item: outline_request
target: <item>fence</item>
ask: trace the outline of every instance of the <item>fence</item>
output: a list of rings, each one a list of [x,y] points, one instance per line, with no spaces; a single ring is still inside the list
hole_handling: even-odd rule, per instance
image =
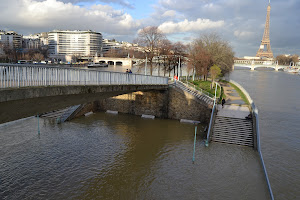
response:
[[[0,88],[22,87],[35,86],[47,86],[70,85],[168,85],[168,77],[150,76],[135,74],[113,72],[93,70],[62,67],[37,66],[33,65],[12,65],[0,64]]]

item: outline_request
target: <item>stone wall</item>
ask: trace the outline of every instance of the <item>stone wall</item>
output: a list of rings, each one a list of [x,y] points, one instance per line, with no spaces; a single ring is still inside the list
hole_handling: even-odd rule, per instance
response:
[[[98,102],[96,101],[88,103],[87,103],[83,105],[83,108],[72,118],[74,118],[82,116],[87,113],[93,111],[91,112],[96,112],[98,108]]]
[[[98,109],[102,111],[111,110],[117,111],[121,113],[124,113],[136,115],[143,115],[141,114],[153,115],[159,118],[180,119],[184,119],[195,120],[200,121],[204,123],[208,123],[209,121],[211,110],[211,106],[209,106],[204,102],[198,99],[186,92],[171,87],[167,90],[154,91],[142,92],[135,92],[128,94],[121,95],[98,101]]]
[[[174,88],[170,88],[169,91],[169,99],[168,114],[168,118],[171,119],[181,119],[196,120],[201,122],[202,123],[208,123],[210,118],[211,112],[212,107],[207,105],[204,101],[198,99],[192,95],[187,92]]]
[[[159,118],[168,118],[168,90],[160,90],[158,91],[142,92],[140,91],[122,95],[102,100],[99,101],[99,105],[98,109],[103,111],[110,110],[119,111],[117,112],[138,115],[143,115],[141,114],[153,115]]]

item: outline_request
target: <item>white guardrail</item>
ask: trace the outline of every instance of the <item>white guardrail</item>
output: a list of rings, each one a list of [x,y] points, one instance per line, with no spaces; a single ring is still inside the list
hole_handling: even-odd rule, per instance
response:
[[[86,69],[81,69],[62,67],[41,66],[29,65],[20,65],[0,64],[0,88],[4,88],[36,86],[48,86],[71,85],[168,85],[168,77],[149,76],[138,74],[125,73],[102,71]]]
[[[244,93],[248,100],[251,106],[252,112],[254,116],[256,127],[254,128],[256,128],[257,144],[257,150],[259,154],[265,177],[267,183],[270,196],[271,200],[274,200],[274,198],[271,187],[267,172],[264,162],[263,157],[261,152],[260,139],[259,121],[259,119],[258,110],[253,101],[248,93],[241,85],[236,82],[232,80],[228,80],[235,85]]]

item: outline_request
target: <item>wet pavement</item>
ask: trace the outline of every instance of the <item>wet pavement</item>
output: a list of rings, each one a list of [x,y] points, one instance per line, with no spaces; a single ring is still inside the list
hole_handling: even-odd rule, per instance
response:
[[[223,88],[225,96],[225,104],[223,108],[222,109],[222,105],[218,105],[218,116],[229,117],[235,118],[239,118],[243,119],[250,114],[249,106],[245,103],[235,89],[228,83],[220,83],[220,84]]]

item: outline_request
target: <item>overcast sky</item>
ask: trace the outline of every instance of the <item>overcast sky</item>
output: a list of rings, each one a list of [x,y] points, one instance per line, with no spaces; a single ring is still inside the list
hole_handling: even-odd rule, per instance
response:
[[[148,26],[158,26],[167,36],[172,41],[180,41],[187,43],[198,37],[204,33],[216,32],[231,44],[237,56],[255,56],[262,38],[265,24],[268,0],[0,0],[0,30],[14,30],[20,34],[27,35],[40,32],[47,32],[56,29],[67,30],[85,30],[89,29],[102,33],[104,38],[110,39],[114,38],[120,41],[125,41],[132,42],[136,35],[139,29]],[[271,46],[275,56],[279,54],[300,54],[300,0],[271,0],[271,19],[270,32]]]

